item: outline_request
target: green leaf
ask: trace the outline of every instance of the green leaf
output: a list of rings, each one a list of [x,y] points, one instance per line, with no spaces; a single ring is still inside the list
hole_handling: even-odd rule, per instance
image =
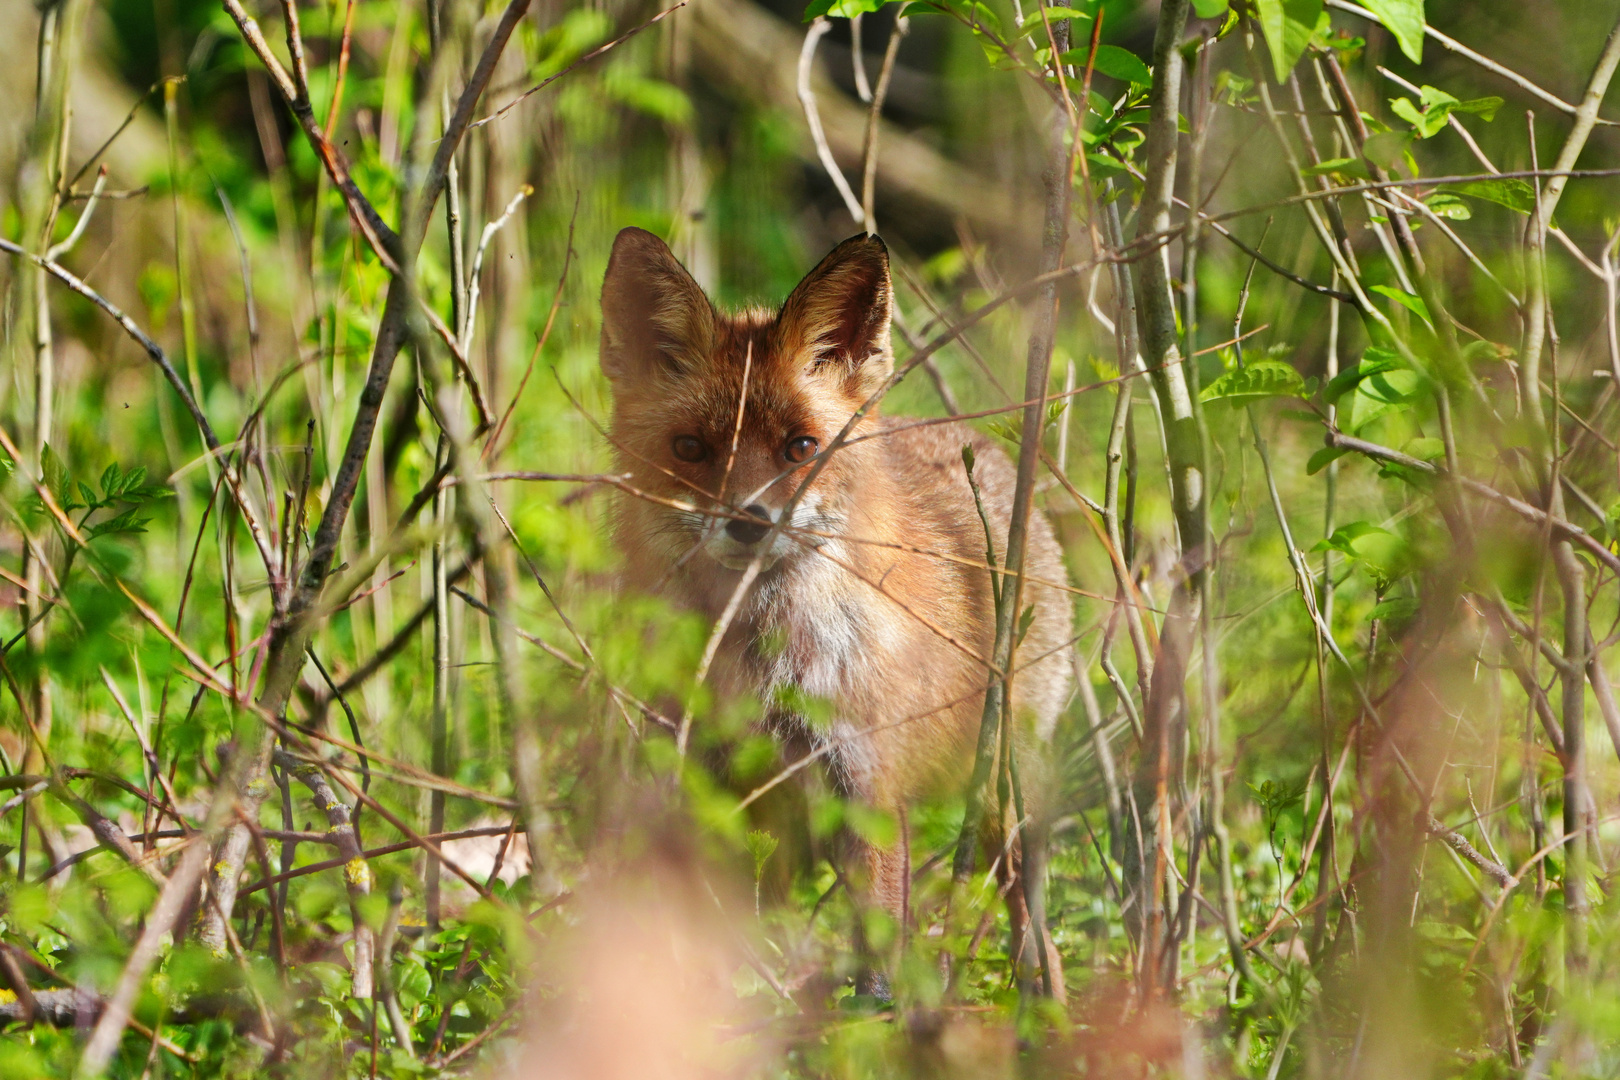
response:
[[[1110,45],[1098,45],[1093,63],[1095,71],[1134,86],[1149,86],[1152,80],[1151,69],[1134,53],[1121,47]],[[1073,57],[1069,62],[1079,65],[1086,64],[1090,49],[1073,49],[1064,54],[1066,59]]]
[[[1324,446],[1313,453],[1307,464],[1307,475],[1314,475],[1324,469],[1327,465],[1350,452],[1342,447],[1332,446]]]
[[[1399,536],[1365,521],[1359,521],[1345,525],[1312,547],[1313,552],[1336,550],[1351,558],[1366,563],[1378,576],[1387,580],[1395,575],[1404,566],[1406,555],[1406,544]]]
[[[1390,350],[1370,346],[1364,351],[1362,359],[1352,366],[1332,378],[1324,390],[1323,395],[1325,402],[1330,405],[1334,404],[1345,394],[1352,390],[1364,379],[1379,373],[1396,369],[1403,366],[1399,356]]]
[[[1420,110],[1409,98],[1401,97],[1390,100],[1391,109],[1396,115],[1410,123],[1424,139],[1431,137],[1446,125],[1447,110],[1442,109],[1428,110]]]
[[[100,479],[99,483],[104,496],[110,497],[119,491],[119,480],[120,470],[116,461],[109,464]]]
[[[1620,540],[1620,500],[1608,507],[1605,517],[1605,524],[1611,541]]]
[[[812,22],[816,17],[830,15],[835,17],[852,18],[857,15],[873,13],[891,0],[811,0],[805,11],[804,22]]]
[[[1424,382],[1419,373],[1406,369],[1393,369],[1372,374],[1358,383],[1350,407],[1350,430],[1358,432],[1389,412],[1403,409],[1417,398]]]
[[[1229,7],[1229,0],[1192,0],[1192,6],[1198,18],[1216,18],[1226,13]]]
[[[1289,74],[1309,44],[1322,12],[1322,0],[1256,0],[1261,28],[1272,57],[1275,78],[1279,84],[1286,82]]]
[[[1020,617],[1017,630],[1016,642],[1021,643],[1028,633],[1031,627],[1036,613],[1034,605],[1032,604],[1025,608]]]
[[[745,836],[745,845],[754,862],[754,874],[757,881],[762,874],[765,865],[778,846],[778,839],[766,830],[750,830]]]
[[[1431,461],[1444,456],[1445,450],[1443,442],[1439,438],[1427,437],[1418,437],[1411,440],[1402,448],[1404,453],[1424,461]]]
[[[1221,375],[1200,392],[1200,401],[1225,400],[1237,405],[1272,397],[1302,397],[1304,392],[1304,380],[1290,364],[1273,360],[1261,360]]]
[[[1120,161],[1108,155],[1097,153],[1089,153],[1085,155],[1091,167],[1091,173],[1094,179],[1102,179],[1124,171],[1125,167]]]
[[[608,96],[639,112],[649,115],[676,126],[685,126],[690,123],[694,110],[690,99],[683,90],[672,83],[638,74],[623,66],[609,67],[599,84]]]
[[[1453,220],[1471,220],[1472,210],[1467,203],[1457,196],[1441,192],[1428,197],[1424,202],[1436,216]]]
[[[1421,109],[1406,98],[1391,99],[1392,112],[1411,123],[1423,138],[1431,138],[1447,125],[1448,118],[1454,111],[1479,115],[1489,123],[1504,102],[1500,97],[1488,97],[1461,101],[1449,93],[1425,84],[1420,90]]]
[[[81,481],[75,484],[80,495],[85,501],[85,505],[92,508],[98,504],[98,500],[95,491],[88,485]]]
[[[1021,429],[1011,421],[999,419],[993,419],[988,421],[986,426],[992,434],[1017,446],[1021,441]]]
[[[44,444],[41,454],[41,468],[44,485],[57,499],[59,503],[64,502],[70,498],[71,477],[65,464],[49,444]]]
[[[144,466],[139,466],[124,474],[119,484],[118,493],[127,497],[135,490],[145,490],[142,486],[146,476],[146,470]],[[168,489],[158,489],[166,491]]]
[[[1378,285],[1369,287],[1369,291],[1378,293],[1395,301],[1419,316],[1427,324],[1432,328],[1433,324],[1430,314],[1425,303],[1421,298],[1394,287]]]
[[[1086,12],[1070,7],[1058,5],[1053,5],[1045,8],[1046,17],[1050,20],[1064,19],[1088,21],[1093,17]]]
[[[1528,181],[1516,178],[1501,179],[1480,179],[1460,185],[1457,190],[1462,194],[1501,205],[1527,215],[1535,211],[1536,205],[1535,189]]]
[[[1301,172],[1304,176],[1335,175],[1357,180],[1371,180],[1371,175],[1365,162],[1359,158],[1336,158],[1323,161],[1317,165],[1302,167]]]
[[[1420,63],[1422,59],[1425,17],[1423,0],[1365,0],[1365,4],[1392,33],[1404,54],[1414,63]]]
[[[1493,121],[1497,112],[1504,103],[1504,99],[1495,95],[1486,97],[1457,102],[1450,107],[1453,112],[1463,112],[1478,115],[1487,122]]]
[[[92,538],[110,535],[124,535],[144,532],[151,519],[138,516],[137,509],[132,509],[111,519],[90,527],[87,535]]]

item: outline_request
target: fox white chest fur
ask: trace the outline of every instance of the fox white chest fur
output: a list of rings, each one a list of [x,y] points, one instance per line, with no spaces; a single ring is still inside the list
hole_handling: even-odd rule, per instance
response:
[[[889,336],[891,294],[886,250],[876,237],[856,237],[839,246],[810,273],[777,311],[719,312],[656,236],[630,228],[618,236],[604,285],[601,363],[615,390],[612,434],[619,467],[648,498],[623,497],[616,526],[630,587],[653,591],[715,619],[734,608],[711,675],[721,691],[753,694],[766,704],[765,724],[793,723],[774,704],[785,686],[830,703],[833,722],[809,735],[828,751],[835,777],[851,794],[896,813],[934,791],[958,791],[970,763],[989,674],[994,622],[984,532],[963,467],[961,449],[971,444],[997,551],[1004,550],[1014,483],[1012,464],[998,448],[966,426],[882,417],[869,408],[838,445],[840,434],[893,373]],[[1037,614],[1017,653],[1013,708],[1024,728],[1047,735],[1068,698],[1070,616],[1060,552],[1046,520],[1032,520],[1025,595]],[[892,904],[905,871],[892,853],[870,852],[875,890]]]

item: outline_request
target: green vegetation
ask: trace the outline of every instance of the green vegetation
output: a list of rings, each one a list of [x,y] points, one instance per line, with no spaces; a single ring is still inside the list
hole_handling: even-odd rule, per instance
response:
[[[0,9],[8,61],[0,79],[0,349],[0,1076],[712,1076],[1615,1076],[1620,717],[1611,683],[1620,616],[1620,281],[1613,5],[1580,0],[1083,0],[817,0],[805,10],[733,0],[586,7],[491,0],[16,0]],[[612,236],[625,224],[657,232],[723,302],[777,303],[820,254],[867,222],[879,226],[896,264],[898,365],[928,354],[883,402],[893,414],[964,415],[1039,466],[1030,493],[1059,530],[1074,587],[1076,692],[1054,740],[1045,904],[1069,999],[1013,959],[988,857],[951,883],[967,791],[896,819],[844,799],[760,731],[761,702],[718,700],[702,677],[711,626],[615,586],[607,386],[597,367],[598,292]],[[844,834],[910,850],[910,921],[856,909],[838,863]],[[855,994],[857,936],[886,957],[894,1001]],[[1006,756],[977,795],[1007,809]],[[824,701],[773,702],[825,720]]]

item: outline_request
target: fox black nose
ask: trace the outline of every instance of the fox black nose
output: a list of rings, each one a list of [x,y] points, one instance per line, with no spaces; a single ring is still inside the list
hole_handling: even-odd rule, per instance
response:
[[[750,518],[734,518],[728,521],[726,528],[727,534],[738,543],[751,545],[762,539],[770,529],[771,523],[769,512],[762,504],[752,504],[742,509],[741,513]]]

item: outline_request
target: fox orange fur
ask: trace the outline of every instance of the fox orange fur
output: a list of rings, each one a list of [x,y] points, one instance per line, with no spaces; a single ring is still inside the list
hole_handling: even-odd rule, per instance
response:
[[[965,424],[919,424],[868,412],[804,491],[800,491],[822,453],[893,371],[890,335],[892,293],[886,248],[877,237],[859,236],[841,243],[798,285],[780,309],[721,313],[658,237],[630,227],[616,237],[602,292],[601,366],[614,387],[612,434],[620,471],[659,501],[625,496],[616,526],[630,587],[658,591],[714,620],[723,614],[751,562],[759,569],[719,647],[711,677],[720,693],[748,693],[772,706],[785,687],[832,702],[832,724],[814,731],[792,715],[770,715],[765,722],[791,745],[822,749],[833,783],[844,793],[904,819],[905,807],[930,794],[962,790],[971,767],[983,706],[995,624],[984,532],[962,462],[962,445],[970,444],[997,551],[1004,552],[1015,483],[1014,467],[1002,451]],[[1036,613],[1017,654],[1013,712],[1039,743],[1048,739],[1069,694],[1071,610],[1064,592],[1039,583],[1066,580],[1060,550],[1048,522],[1037,512],[1031,521],[1024,596]],[[908,870],[904,848],[866,850],[864,867],[873,898],[901,917]],[[1015,932],[1021,935],[1022,895],[1012,888]]]

